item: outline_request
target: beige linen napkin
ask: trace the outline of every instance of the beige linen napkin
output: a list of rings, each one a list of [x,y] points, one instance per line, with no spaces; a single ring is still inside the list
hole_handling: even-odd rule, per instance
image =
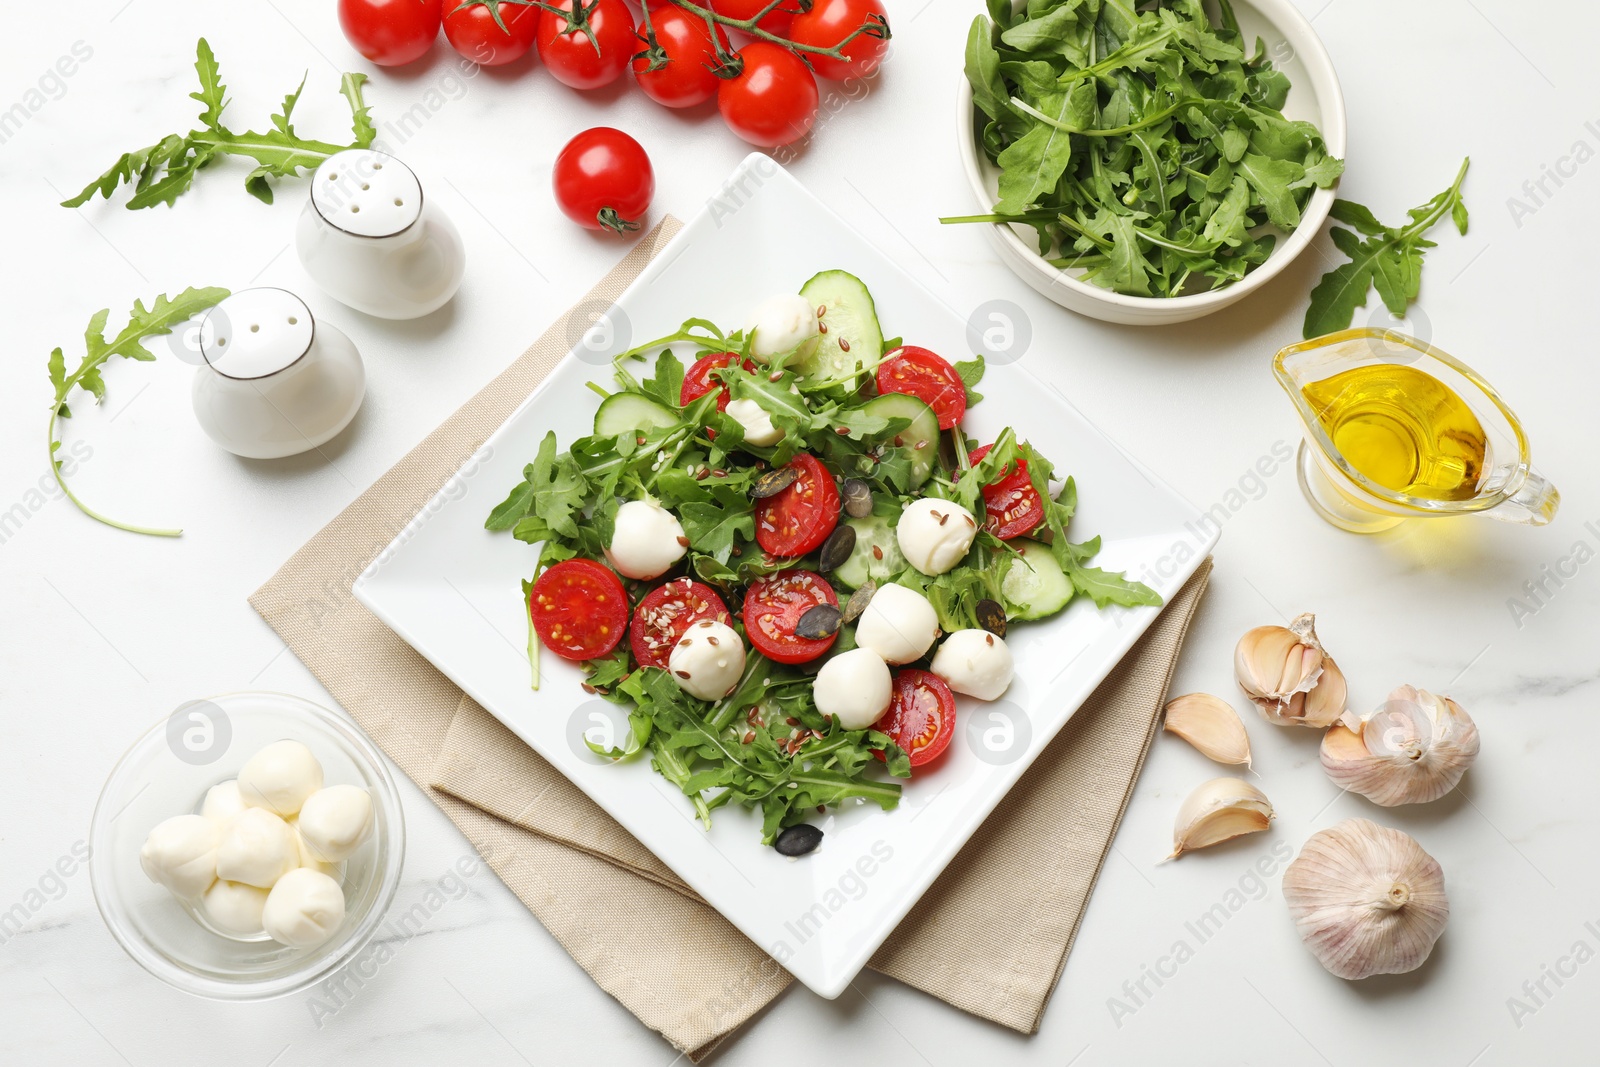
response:
[[[355,601],[349,585],[567,352],[570,310],[523,354],[291,557],[249,601],[359,724],[462,830],[488,863],[600,986],[691,1058],[697,1060],[784,989],[792,979],[590,800]],[[1206,584],[1209,560],[1049,747],[873,959],[870,966],[983,1017],[1027,1033],[1036,1029],[1145,756],[1179,648]],[[644,237],[577,307],[607,306],[681,226],[669,217]],[[617,922],[617,916],[643,914],[650,923]]]

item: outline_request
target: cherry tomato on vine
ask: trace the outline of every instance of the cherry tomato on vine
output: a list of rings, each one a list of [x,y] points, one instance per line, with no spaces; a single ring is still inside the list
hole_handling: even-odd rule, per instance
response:
[[[833,48],[870,20],[877,26],[875,32],[859,34],[843,48],[844,60],[813,53],[806,53],[818,75],[835,80],[868,76],[874,72],[888,50],[888,28],[887,13],[881,0],[817,0],[810,11],[795,15],[789,35],[794,43],[823,48]]]
[[[656,38],[657,50],[647,47],[632,59],[632,69],[641,91],[658,103],[671,108],[685,108],[700,104],[716,95],[720,80],[712,70],[719,62],[717,50],[704,19],[691,15],[670,3],[659,3],[650,10],[650,23]],[[716,40],[726,50],[729,46],[727,38],[719,26]]]
[[[608,229],[618,232],[636,229],[649,207],[656,186],[649,156],[635,138],[611,127],[596,127],[578,134],[562,150],[555,161],[553,183],[556,199],[563,212],[579,225],[592,229]]]
[[[338,0],[338,16],[341,27],[348,41],[363,57],[380,66],[398,66],[412,62],[427,53],[438,35],[442,18],[442,0]]]
[[[737,52],[744,68],[736,77],[724,80],[718,91],[718,107],[727,125],[741,138],[754,145],[773,148],[788,144],[806,135],[815,123],[819,104],[819,93],[815,78],[804,62],[793,53],[779,45],[763,41],[753,41]]]
[[[638,44],[633,17],[624,0],[586,0],[574,8],[574,0],[555,0],[551,6],[560,10],[539,9],[537,46],[540,57],[555,78],[571,88],[586,90],[600,88],[617,80],[627,69]]]
[[[443,21],[444,32],[452,47],[464,57],[483,66],[499,66],[521,59],[532,47],[541,12],[536,7],[497,0],[444,0],[447,9]]]
[[[747,20],[753,18],[771,4],[771,0],[710,0],[709,7],[718,14],[738,20]],[[798,6],[794,0],[783,0],[782,4],[758,22],[759,28],[786,37]]]

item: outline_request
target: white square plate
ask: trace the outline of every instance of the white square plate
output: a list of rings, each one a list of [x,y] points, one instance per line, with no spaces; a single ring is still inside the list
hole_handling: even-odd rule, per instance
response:
[[[581,692],[577,668],[545,653],[541,689],[530,690],[521,581],[532,572],[534,548],[483,528],[484,518],[514,485],[548,429],[565,445],[589,432],[597,400],[584,382],[610,384],[607,363],[579,344],[353,586],[363,604],[582,789],[726,917],[820,996],[837,997],[1055,734],[1157,616],[1156,608],[1098,610],[1081,597],[1055,618],[1016,626],[1011,634],[1017,677],[1003,700],[989,705],[960,697],[956,738],[940,765],[907,783],[897,811],[858,805],[817,819],[827,835],[819,851],[796,861],[759,844],[759,813],[720,808],[709,833],[696,821],[688,801],[641,760],[611,766],[595,758],[580,741],[585,730],[598,740],[619,721],[613,706]],[[954,358],[969,357],[968,324],[845,224],[767,156],[754,153],[609,310],[613,351],[670,332],[692,314],[737,327],[752,304],[774,293],[792,292],[817,271],[841,267],[865,280],[886,331]],[[969,434],[987,441],[1009,424],[1077,480],[1081,506],[1072,528],[1076,537],[1103,536],[1098,564],[1142,578],[1167,598],[1180,589],[1215,541],[1215,532],[1188,503],[1142,470],[1022,363],[996,359],[979,387],[986,397],[965,420]],[[1049,352],[1016,353],[1042,363]]]

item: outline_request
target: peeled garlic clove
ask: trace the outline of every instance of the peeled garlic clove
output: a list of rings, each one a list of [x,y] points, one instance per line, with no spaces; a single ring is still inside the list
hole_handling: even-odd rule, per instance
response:
[[[1338,977],[1355,981],[1375,974],[1406,973],[1425,962],[1447,922],[1449,909],[1441,866],[1408,834],[1361,819],[1350,819],[1313,835],[1284,872],[1282,890],[1303,941],[1325,968]]]
[[[1321,745],[1321,764],[1334,783],[1384,806],[1431,802],[1452,791],[1480,752],[1478,729],[1468,714],[1455,701],[1406,685],[1395,688],[1384,705],[1361,720],[1346,719],[1330,728]]]
[[[1254,628],[1242,637],[1235,649],[1235,673],[1239,684],[1268,720],[1280,725],[1303,725],[1322,729],[1338,719],[1344,710],[1346,690],[1343,676],[1323,648],[1314,631],[1314,614],[1300,614],[1288,627],[1268,626]]]
[[[1180,807],[1175,824],[1174,850],[1169,859],[1243,835],[1267,829],[1274,815],[1271,803],[1260,790],[1239,778],[1221,777],[1205,783],[1192,792]]]
[[[1191,693],[1174,698],[1165,707],[1164,729],[1182,738],[1207,757],[1220,763],[1249,765],[1251,759],[1248,736],[1238,715],[1231,706],[1220,698],[1206,693]]]

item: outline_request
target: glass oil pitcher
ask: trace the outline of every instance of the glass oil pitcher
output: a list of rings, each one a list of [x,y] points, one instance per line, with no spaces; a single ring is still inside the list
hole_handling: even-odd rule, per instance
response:
[[[1528,442],[1518,419],[1486,381],[1460,361],[1418,339],[1390,330],[1358,327],[1284,348],[1274,359],[1274,373],[1296,407],[1305,431],[1297,463],[1301,488],[1314,509],[1329,523],[1351,532],[1378,533],[1411,518],[1480,514],[1511,523],[1545,525],[1556,515],[1560,498],[1556,489],[1530,466]]]

